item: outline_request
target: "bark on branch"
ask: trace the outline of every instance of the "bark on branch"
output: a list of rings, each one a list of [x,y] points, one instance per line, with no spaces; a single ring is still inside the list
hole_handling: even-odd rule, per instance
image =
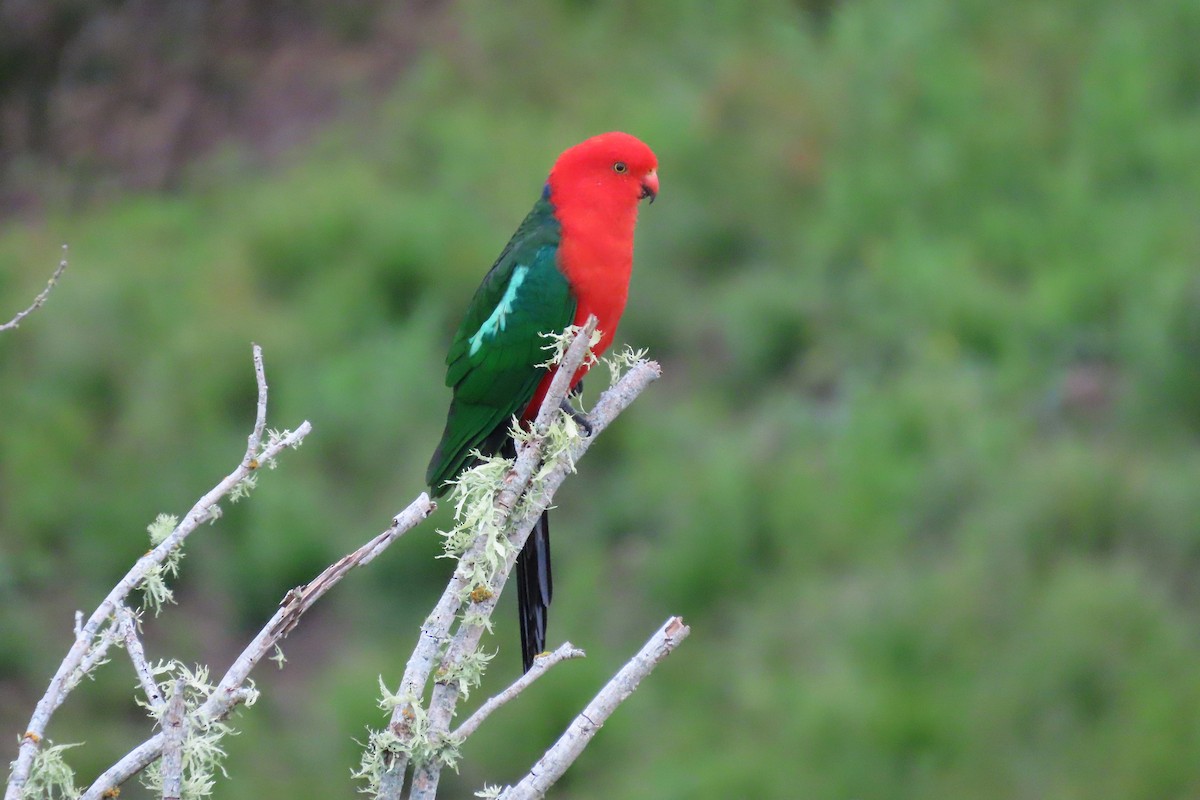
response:
[[[164,742],[162,758],[162,796],[163,800],[180,800],[182,793],[183,769],[183,748],[186,737],[185,718],[184,685],[183,680],[177,679],[166,708],[162,723]]]
[[[453,740],[460,742],[464,741],[477,730],[492,713],[516,697],[552,667],[566,660],[586,657],[585,651],[567,642],[552,652],[542,654],[536,657],[530,669],[507,688],[484,703],[450,735]]]
[[[560,738],[532,768],[522,780],[500,795],[501,800],[534,800],[542,797],[576,759],[620,703],[629,697],[644,678],[685,639],[691,630],[680,617],[671,617],[651,638],[635,656],[620,670],[575,719]]]

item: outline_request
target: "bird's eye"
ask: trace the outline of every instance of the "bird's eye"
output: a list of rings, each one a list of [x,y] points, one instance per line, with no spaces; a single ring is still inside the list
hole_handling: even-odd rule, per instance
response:
[[[626,173],[628,168],[626,163],[618,161],[614,163],[613,168],[614,172],[621,174]]]

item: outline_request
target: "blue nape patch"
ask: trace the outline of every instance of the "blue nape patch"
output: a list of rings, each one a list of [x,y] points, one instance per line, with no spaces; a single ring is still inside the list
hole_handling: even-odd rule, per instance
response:
[[[551,187],[548,181],[544,186],[542,194],[542,200],[549,200],[551,193]]]
[[[475,355],[483,344],[484,338],[494,338],[497,332],[505,329],[506,317],[510,312],[515,301],[520,287],[530,269],[525,266],[516,266],[513,271],[510,281],[503,296],[491,314],[478,330],[469,340],[470,344],[469,355]]]

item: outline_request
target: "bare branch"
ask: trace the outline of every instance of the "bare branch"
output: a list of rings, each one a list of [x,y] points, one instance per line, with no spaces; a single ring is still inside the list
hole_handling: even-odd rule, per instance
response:
[[[252,670],[298,623],[301,617],[310,607],[353,569],[367,564],[403,534],[417,525],[435,510],[437,505],[423,492],[407,507],[393,518],[391,526],[355,550],[328,567],[307,584],[289,591],[283,599],[278,610],[233,662],[205,703],[196,710],[189,721],[189,726],[204,726],[215,720],[225,719],[241,703],[247,699],[245,684]],[[99,776],[82,796],[80,800],[101,800],[106,793],[121,785],[162,755],[165,742],[163,732],[148,739]]]
[[[46,301],[50,293],[57,283],[59,278],[68,265],[67,254],[67,245],[63,244],[62,248],[63,256],[44,289],[36,296],[32,304],[9,321],[0,325],[0,333],[18,327],[24,318],[42,306]]]
[[[536,657],[530,670],[507,688],[484,703],[449,736],[456,741],[466,741],[492,713],[517,696],[552,667],[565,660],[587,657],[585,651],[567,642],[550,653],[545,653]]]
[[[95,669],[108,661],[107,654],[109,647],[115,642],[112,629],[105,629],[100,632],[98,636],[91,641],[78,667],[68,678],[63,688],[64,694],[70,692],[83,678],[92,674]],[[110,619],[109,624],[113,624]]]
[[[641,649],[596,696],[568,727],[562,736],[533,767],[519,783],[502,794],[502,800],[531,800],[541,798],[575,760],[617,707],[632,694],[642,680],[686,638],[691,630],[680,617],[671,617]]]
[[[216,719],[229,714],[221,695],[231,693],[245,682],[252,668],[284,637],[297,625],[301,616],[321,597],[341,580],[349,571],[370,561],[404,533],[416,526],[435,510],[436,506],[425,493],[421,493],[410,505],[393,518],[392,525],[362,546],[333,564],[304,586],[292,590],[285,596],[278,611],[233,663],[220,682],[217,689],[197,712],[197,716]]]
[[[173,691],[164,713],[162,723],[164,741],[162,759],[162,800],[180,800],[182,793],[183,765],[183,746],[186,738],[184,684],[182,678],[176,678]]]
[[[253,469],[258,468],[258,462],[253,462],[254,456],[258,453],[266,423],[268,388],[265,375],[262,350],[260,346],[252,343],[252,356],[258,392],[255,423],[248,440],[246,465]]]
[[[137,631],[138,620],[137,615],[123,604],[118,606],[116,618],[118,629],[151,709],[157,710],[162,706],[164,699],[145,656],[144,650]]]
[[[266,385],[261,372],[261,349],[255,345],[254,350],[259,389],[258,417],[240,465],[197,501],[193,507],[162,541],[139,559],[109,593],[82,626],[78,626],[75,640],[51,681],[45,694],[38,703],[20,744],[17,759],[13,762],[4,800],[18,800],[28,779],[36,752],[51,718],[78,681],[97,648],[97,636],[114,616],[129,594],[142,583],[150,572],[161,565],[202,524],[216,519],[220,512],[217,504],[251,475],[261,463],[273,459],[288,447],[298,446],[312,429],[306,420],[294,431],[274,436],[259,450],[265,422],[265,397]],[[100,646],[107,646],[107,638],[101,638]]]

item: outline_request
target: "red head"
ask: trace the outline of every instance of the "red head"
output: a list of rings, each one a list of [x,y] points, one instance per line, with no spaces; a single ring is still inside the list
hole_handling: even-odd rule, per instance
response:
[[[553,204],[561,210],[565,205],[580,207],[586,206],[616,214],[635,211],[638,201],[644,198],[654,199],[658,192],[657,159],[649,147],[634,136],[620,132],[609,132],[592,137],[564,151],[551,170],[548,184]]]
[[[575,325],[582,325],[592,313],[597,317],[601,338],[592,350],[602,353],[612,341],[625,306],[631,274],[635,226],[639,201],[645,198],[654,199],[659,188],[656,157],[647,145],[627,133],[613,132],[596,135],[564,151],[552,167],[546,189],[561,229],[556,263],[568,279],[576,302]],[[547,373],[526,413],[536,413],[552,375]],[[584,366],[572,379],[578,381],[588,369]]]

